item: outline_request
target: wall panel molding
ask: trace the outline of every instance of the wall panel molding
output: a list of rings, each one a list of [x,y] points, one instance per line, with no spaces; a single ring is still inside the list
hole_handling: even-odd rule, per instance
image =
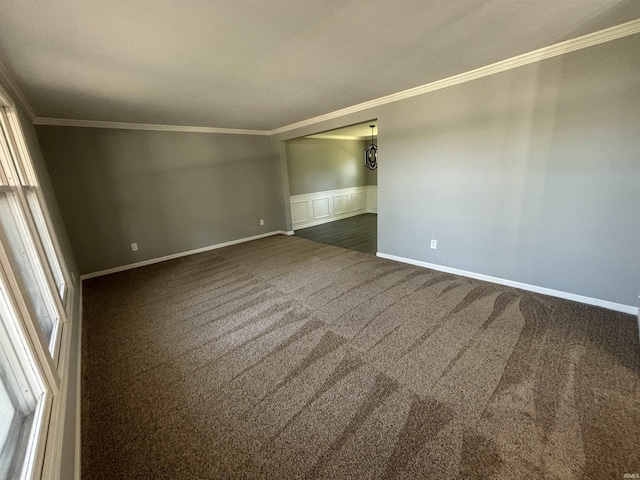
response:
[[[291,196],[290,201],[292,220],[294,230],[308,227],[366,213],[377,213],[377,186],[363,186],[316,192]]]

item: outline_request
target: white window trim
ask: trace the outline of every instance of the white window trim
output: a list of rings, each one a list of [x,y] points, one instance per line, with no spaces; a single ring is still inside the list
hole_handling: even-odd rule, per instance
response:
[[[16,105],[1,83],[0,85],[0,107],[7,107],[6,121],[13,134],[14,148],[30,184],[34,187],[42,216],[64,279],[65,295],[59,295],[55,280],[49,268],[44,268],[48,283],[55,293],[54,297],[59,315],[59,345],[57,349],[57,361],[53,361],[53,356],[43,349],[43,343],[38,336],[38,330],[28,316],[28,312],[20,294],[12,296],[20,316],[27,314],[27,321],[22,320],[23,331],[27,332],[25,340],[30,347],[34,365],[39,371],[46,386],[44,400],[39,404],[37,414],[33,419],[41,423],[37,427],[40,433],[30,444],[27,460],[28,466],[28,479],[58,480],[60,475],[62,442],[64,437],[65,417],[68,391],[72,325],[68,320],[73,314],[75,289],[54,229],[50,214],[42,192],[16,111]],[[47,262],[46,253],[40,243],[37,229],[31,218],[32,214],[25,196],[22,191],[21,205],[26,206],[29,231],[38,238],[35,242],[39,260]],[[0,268],[6,279],[9,290],[13,292],[19,292],[18,284],[12,273]],[[4,248],[0,245],[0,259],[3,266],[10,269],[10,265]],[[76,442],[79,442],[79,415],[77,421]],[[79,458],[76,458],[76,475],[79,479]],[[79,456],[79,445],[76,445],[76,456]],[[80,379],[78,379],[78,408]]]

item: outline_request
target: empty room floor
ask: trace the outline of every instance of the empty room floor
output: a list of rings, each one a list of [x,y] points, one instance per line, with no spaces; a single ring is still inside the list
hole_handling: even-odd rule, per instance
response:
[[[640,357],[636,318],[625,314],[377,258],[373,256],[294,237],[276,236],[85,281],[83,298],[82,471],[83,479],[223,479],[236,478],[305,479],[426,478],[441,479],[498,478],[622,478],[625,473],[640,472]]]
[[[377,251],[377,215],[369,213],[347,218],[311,227],[300,229],[295,231],[296,236],[310,240],[375,255]]]

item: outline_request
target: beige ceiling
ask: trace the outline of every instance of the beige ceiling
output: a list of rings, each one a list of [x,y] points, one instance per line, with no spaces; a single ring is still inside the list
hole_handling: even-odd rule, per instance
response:
[[[261,0],[170,0],[88,1],[0,0],[0,60],[38,116],[73,119],[269,130],[417,86],[640,17],[639,0]]]

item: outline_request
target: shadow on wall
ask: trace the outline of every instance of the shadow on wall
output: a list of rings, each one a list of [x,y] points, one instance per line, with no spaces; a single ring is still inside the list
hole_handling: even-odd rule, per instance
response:
[[[190,250],[281,229],[280,172],[279,159],[270,152],[268,138],[259,136],[228,135],[55,127],[38,127],[38,133],[45,150],[61,207],[81,273],[87,273]],[[132,252],[129,245],[138,242],[139,252]],[[258,224],[264,218],[265,226]]]

